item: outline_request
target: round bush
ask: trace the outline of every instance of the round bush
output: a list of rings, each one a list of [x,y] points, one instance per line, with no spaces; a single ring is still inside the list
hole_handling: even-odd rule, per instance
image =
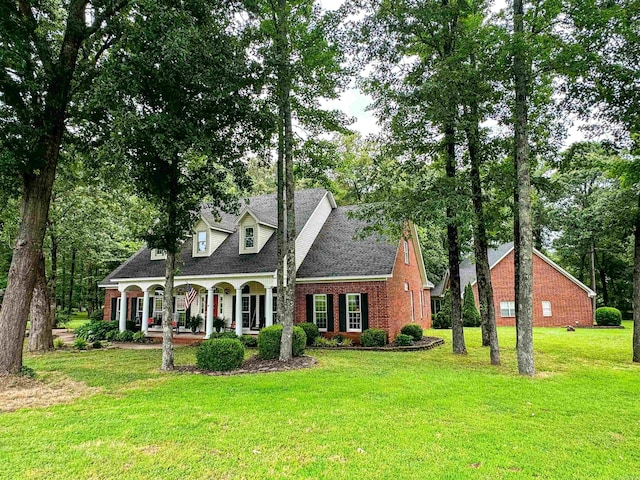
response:
[[[421,326],[416,324],[408,324],[403,326],[401,330],[401,334],[412,336],[413,340],[418,341],[422,340],[423,336],[423,330]]]
[[[261,330],[258,336],[258,357],[265,359],[270,359],[279,358],[280,352],[280,345],[282,333],[282,325],[274,325]],[[303,329],[294,325],[293,332],[293,356],[300,356],[304,354],[306,343],[306,335]]]
[[[385,331],[381,329],[368,329],[362,332],[361,338],[361,342],[362,346],[367,347],[381,347],[386,345],[387,341],[387,337]]]
[[[229,371],[241,367],[244,359],[244,347],[241,341],[236,339],[222,338],[217,339],[210,339],[203,342],[198,348],[196,352],[196,364],[198,368],[207,370],[218,371]]]
[[[307,345],[311,345],[314,343],[315,339],[319,337],[320,333],[317,325],[313,323],[308,322],[306,323],[302,323],[297,325],[304,330],[306,335],[307,341]]]
[[[622,321],[622,317],[621,312],[617,308],[609,307],[601,307],[596,309],[596,324],[600,326],[620,326]]]
[[[396,345],[401,346],[409,346],[413,345],[414,338],[413,336],[401,333],[401,334],[397,335],[395,341]]]
[[[242,335],[242,337],[240,337],[240,340],[246,348],[256,348],[258,344],[257,337],[254,335]]]

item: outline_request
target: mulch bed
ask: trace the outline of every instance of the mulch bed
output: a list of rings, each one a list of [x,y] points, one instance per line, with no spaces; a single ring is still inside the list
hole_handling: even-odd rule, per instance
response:
[[[257,356],[253,356],[246,360],[240,369],[225,372],[215,371],[203,370],[191,365],[187,366],[175,366],[175,372],[198,374],[213,376],[225,376],[247,374],[278,372],[309,368],[317,363],[316,359],[308,356],[294,357],[287,362],[281,362],[277,359],[271,359],[267,360],[261,359]]]
[[[428,350],[445,344],[445,340],[439,337],[429,337],[425,336],[421,341],[414,341],[414,344],[410,346],[399,346],[392,344],[388,344],[382,347],[344,346],[312,346],[306,348],[310,349],[342,350],[383,351],[413,351]]]
[[[576,328],[598,329],[622,329],[626,328],[622,325],[618,326],[606,326],[595,325],[591,326],[580,326]]]

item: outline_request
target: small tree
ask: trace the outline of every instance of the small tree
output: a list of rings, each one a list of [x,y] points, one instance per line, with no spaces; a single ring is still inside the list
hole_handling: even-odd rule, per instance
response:
[[[476,306],[475,301],[473,290],[470,284],[466,284],[464,291],[464,294],[462,311],[463,321],[465,327],[477,327],[481,325],[481,319],[480,314]]]

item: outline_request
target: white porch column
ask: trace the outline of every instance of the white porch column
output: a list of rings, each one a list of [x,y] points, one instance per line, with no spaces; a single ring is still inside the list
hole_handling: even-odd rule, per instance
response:
[[[146,334],[148,330],[149,306],[149,289],[144,290],[143,302],[143,308],[142,317],[141,321],[142,331]]]
[[[267,327],[273,325],[273,287],[268,287],[270,288],[266,288],[265,309],[265,323]]]
[[[213,332],[213,320],[214,298],[214,286],[208,289],[207,303],[206,322],[206,333],[205,338],[208,340]]]
[[[122,291],[121,294],[120,310],[119,327],[119,331],[123,333],[126,329],[126,314],[127,300],[126,291]]]
[[[243,332],[243,328],[242,323],[243,325],[242,304],[242,288],[236,288],[236,335],[241,336]]]

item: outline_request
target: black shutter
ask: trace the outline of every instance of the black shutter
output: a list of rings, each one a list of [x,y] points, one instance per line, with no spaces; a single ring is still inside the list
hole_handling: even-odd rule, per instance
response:
[[[258,296],[259,302],[259,309],[260,313],[259,318],[259,327],[260,329],[264,328],[265,324],[266,317],[265,306],[265,296],[263,295]]]
[[[347,332],[346,322],[347,324],[346,317],[346,294],[339,294],[339,331],[342,332]]]
[[[136,320],[137,306],[137,297],[135,297],[131,299],[131,315],[130,319],[131,321],[135,321]]]
[[[368,293],[361,293],[361,304],[362,326],[362,331],[369,329],[368,300]]]
[[[152,295],[149,299],[149,309],[148,314],[149,318],[153,317],[154,311],[154,298]],[[148,322],[148,319],[143,319],[144,322]]]
[[[116,320],[116,316],[117,302],[118,298],[116,297],[115,297],[111,299],[111,321],[112,321]]]
[[[333,332],[334,330],[334,308],[333,295],[328,293],[327,298],[327,331],[329,332]]]
[[[235,321],[236,321],[236,295],[232,296],[232,322]]]
[[[313,322],[314,308],[314,298],[313,294],[307,294],[306,297],[306,322],[311,323],[315,323]]]

